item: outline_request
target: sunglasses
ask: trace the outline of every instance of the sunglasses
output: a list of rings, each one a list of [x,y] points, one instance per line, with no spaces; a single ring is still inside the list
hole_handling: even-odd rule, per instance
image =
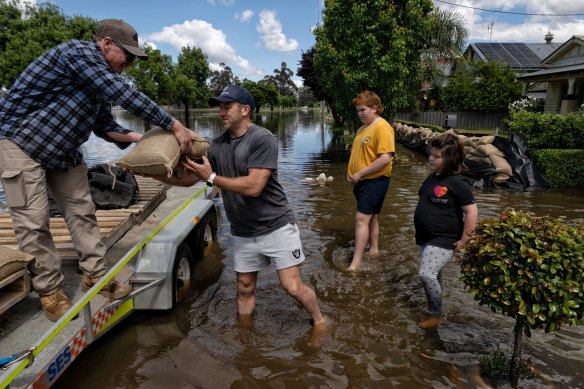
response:
[[[121,44],[116,41],[112,40],[113,43],[114,41],[114,44],[123,50],[125,54],[126,60],[128,63],[132,63],[135,60],[136,56],[124,48]]]

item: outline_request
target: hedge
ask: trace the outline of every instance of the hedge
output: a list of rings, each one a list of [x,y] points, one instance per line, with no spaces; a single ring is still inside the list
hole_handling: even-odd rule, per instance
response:
[[[529,152],[531,158],[552,187],[584,187],[584,159],[584,150],[580,149],[542,149],[540,150],[533,150]]]
[[[584,115],[577,113],[569,113],[564,115],[544,113],[533,113],[525,111],[512,111],[510,113],[510,118],[506,121],[509,131],[520,136],[525,142],[529,149],[584,149]]]

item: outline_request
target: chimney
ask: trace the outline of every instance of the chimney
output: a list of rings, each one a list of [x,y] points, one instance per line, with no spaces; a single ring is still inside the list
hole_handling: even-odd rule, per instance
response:
[[[549,30],[548,32],[545,36],[545,40],[547,44],[550,44],[552,41],[554,36]]]

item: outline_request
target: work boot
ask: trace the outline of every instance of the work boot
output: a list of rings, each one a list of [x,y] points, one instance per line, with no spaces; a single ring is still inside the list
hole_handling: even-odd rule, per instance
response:
[[[72,306],[72,304],[68,297],[65,294],[63,289],[59,288],[56,292],[50,295],[40,296],[40,300],[42,308],[46,315],[48,319],[54,322],[59,320]]]
[[[128,284],[122,284],[113,279],[103,287],[99,293],[103,296],[109,299],[115,300],[123,298],[129,294],[133,288]],[[101,280],[101,276],[93,278],[84,275],[83,279],[82,288],[84,292],[88,291],[92,287]]]

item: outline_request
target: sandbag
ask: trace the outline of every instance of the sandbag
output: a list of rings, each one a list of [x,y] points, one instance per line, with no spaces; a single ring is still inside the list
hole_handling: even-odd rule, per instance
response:
[[[503,152],[501,151],[496,147],[491,144],[483,144],[478,146],[472,151],[473,156],[474,155],[480,157],[489,157],[492,155],[496,155],[500,157],[504,157],[505,156]]]
[[[493,154],[492,154],[488,156],[491,162],[491,163],[495,168],[498,173],[504,173],[509,177],[513,175],[513,173],[512,169],[510,165],[507,161],[504,156],[500,156]]]
[[[159,174],[170,176],[173,174],[173,170],[177,167],[180,157],[180,147],[174,134],[159,127],[154,127],[146,133],[128,154],[115,162],[118,166],[138,173],[147,174]],[[194,132],[189,130],[191,134],[192,144],[191,150],[186,154],[192,159],[199,159],[207,155],[210,142],[200,135]]]
[[[20,251],[11,249],[7,247],[0,247],[0,280],[6,279],[6,278],[20,270],[25,268],[35,258],[31,255],[27,254]]]

